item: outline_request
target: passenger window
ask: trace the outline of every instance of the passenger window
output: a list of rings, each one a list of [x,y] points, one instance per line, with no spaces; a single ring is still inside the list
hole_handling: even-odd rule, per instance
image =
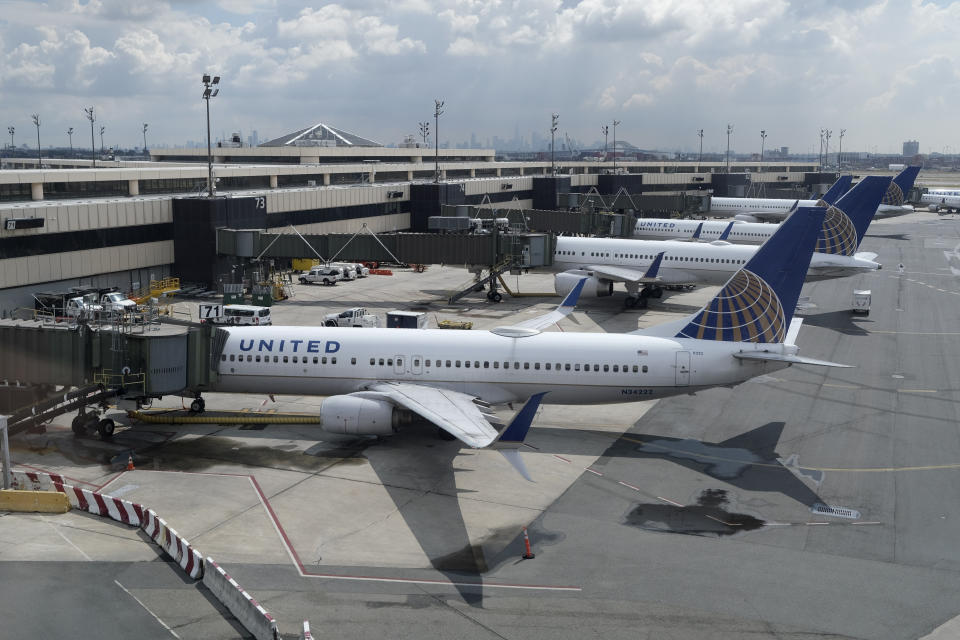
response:
[[[619,365],[613,365],[613,372],[619,372]]]
[[[493,367],[494,369],[498,369],[499,367],[499,361],[494,361],[493,363]]]
[[[484,361],[483,366],[485,369],[489,368],[489,361]]]
[[[539,370],[540,368],[540,363],[538,362],[536,363],[534,363],[534,368],[535,370]]]
[[[273,361],[274,363],[278,363],[279,361],[279,357],[275,355],[273,357]]]
[[[403,361],[402,358],[397,358],[396,362],[397,366],[401,366],[403,365]]]
[[[326,365],[327,363],[327,357],[325,356],[324,355],[321,359],[321,364]]]
[[[379,361],[379,365],[382,366],[385,364],[385,360],[382,358],[380,358]]]
[[[566,371],[570,371],[571,369],[571,365],[568,363],[566,363],[564,368],[565,368]],[[576,369],[579,370],[579,368]]]
[[[376,361],[375,358],[370,358],[370,365],[375,365]]]
[[[298,356],[292,356],[292,361],[293,363],[297,363],[298,361]]]
[[[545,370],[551,370],[551,363],[545,363]]]
[[[226,354],[222,354],[221,359],[222,361],[226,361],[227,359],[227,358]]]
[[[420,360],[418,359],[414,359],[413,364],[413,366],[418,367],[420,366]]]
[[[318,364],[318,358],[319,357],[315,356],[313,358],[313,363],[314,365]]]
[[[253,359],[251,355],[248,355],[247,358],[247,362],[252,362],[252,358]]]
[[[520,365],[519,361],[515,361],[517,362],[514,362],[514,370],[519,369]]]
[[[638,371],[638,365],[633,365],[632,369],[633,373],[637,373]]]
[[[642,367],[642,371],[643,373],[647,373],[648,371],[648,367],[647,365],[643,365]]]
[[[575,363],[574,366],[574,370],[576,371],[580,371],[580,365],[579,363]],[[569,369],[569,364],[568,367]]]
[[[446,362],[445,366],[449,368],[450,366],[451,368],[451,360],[446,360]]]
[[[474,368],[479,368],[480,366],[480,365],[479,361],[474,361]]]
[[[508,361],[504,361],[503,364],[503,368],[505,369],[509,369],[509,363]]]
[[[429,359],[428,358],[425,362],[425,367],[431,367],[431,360]]]
[[[609,365],[605,365],[607,364],[603,365],[603,370],[604,372],[608,372],[609,370]]]
[[[470,361],[465,361],[465,368],[470,368],[471,364]]]
[[[287,356],[283,356],[283,361],[284,363],[288,363],[289,361],[289,357]]]
[[[230,354],[229,360],[232,362],[235,361],[235,356],[234,354]]]
[[[388,358],[387,361],[387,366],[393,366],[393,359]]]
[[[461,362],[460,360],[456,360],[455,362],[455,366],[458,368],[461,367]]]
[[[331,363],[332,365],[336,365],[337,363],[337,359],[336,357],[332,357],[331,359]]]
[[[530,367],[530,363],[528,362],[524,362],[523,365],[524,370],[529,370]]]
[[[356,357],[352,357],[351,359],[351,363],[352,365],[356,365],[357,361]]]
[[[260,361],[261,363],[261,357],[262,356],[258,355],[255,357],[255,361],[259,363]]]

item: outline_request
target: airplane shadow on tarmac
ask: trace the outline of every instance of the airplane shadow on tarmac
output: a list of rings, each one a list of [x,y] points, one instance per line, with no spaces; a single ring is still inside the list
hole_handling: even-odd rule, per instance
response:
[[[806,314],[802,316],[805,324],[809,326],[813,326],[835,330],[845,335],[866,336],[870,332],[859,324],[865,322],[871,322],[864,318],[855,316],[849,311],[843,311],[835,311],[816,314]]]

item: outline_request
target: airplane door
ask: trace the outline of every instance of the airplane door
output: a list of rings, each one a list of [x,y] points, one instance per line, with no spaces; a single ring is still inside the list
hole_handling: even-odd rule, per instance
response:
[[[691,356],[689,351],[678,351],[676,354],[676,386],[688,386],[690,383],[690,370]]]
[[[423,363],[422,361],[422,357],[418,355],[412,355],[411,358],[411,372],[416,375],[422,374],[422,367]]]
[[[396,355],[394,359],[394,372],[399,375],[405,373],[404,362],[404,356],[400,355]]]

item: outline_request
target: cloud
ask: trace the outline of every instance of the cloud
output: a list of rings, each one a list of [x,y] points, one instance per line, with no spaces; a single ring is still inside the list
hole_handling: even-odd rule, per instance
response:
[[[489,49],[484,45],[466,37],[459,37],[450,44],[447,49],[447,54],[454,56],[485,56],[489,54]]]

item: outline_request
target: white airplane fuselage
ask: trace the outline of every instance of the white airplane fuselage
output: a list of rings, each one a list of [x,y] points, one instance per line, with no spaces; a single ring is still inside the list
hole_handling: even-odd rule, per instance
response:
[[[947,209],[960,209],[960,190],[940,190],[940,193],[929,192],[921,196],[921,202],[927,205],[932,209],[946,208]]]
[[[723,243],[695,243],[679,241],[636,240],[630,239],[557,237],[553,270],[587,269],[592,265],[610,265],[645,271],[660,252],[666,252],[658,272],[665,283],[680,282],[711,284],[723,284],[757,252],[758,246]],[[810,281],[849,276],[881,268],[878,263],[853,256],[832,255],[814,252],[805,280]]]
[[[754,198],[712,197],[709,215],[716,217],[729,217],[739,215],[747,217],[758,213],[757,217],[768,220],[784,220],[794,207],[810,207],[817,206],[818,200],[768,199]],[[892,217],[914,212],[913,206],[908,205],[897,205],[879,204],[874,218]]]
[[[492,404],[522,401],[536,393],[547,392],[543,402],[553,404],[578,404],[632,402],[685,393],[708,387],[734,385],[758,375],[790,366],[781,362],[739,360],[731,355],[741,351],[796,350],[788,345],[652,337],[624,334],[544,332],[518,338],[482,331],[332,328],[327,327],[231,327],[220,358],[217,381],[210,390],[241,393],[332,396],[360,392],[375,383],[402,382],[468,393]]]
[[[698,227],[702,224],[699,240],[707,242],[717,240],[731,223],[723,221],[706,221],[645,218],[636,221],[633,237],[638,239],[661,240],[679,240],[692,238]],[[751,223],[738,220],[734,222],[727,239],[730,243],[741,244],[761,244],[775,232],[779,225],[772,223]]]

